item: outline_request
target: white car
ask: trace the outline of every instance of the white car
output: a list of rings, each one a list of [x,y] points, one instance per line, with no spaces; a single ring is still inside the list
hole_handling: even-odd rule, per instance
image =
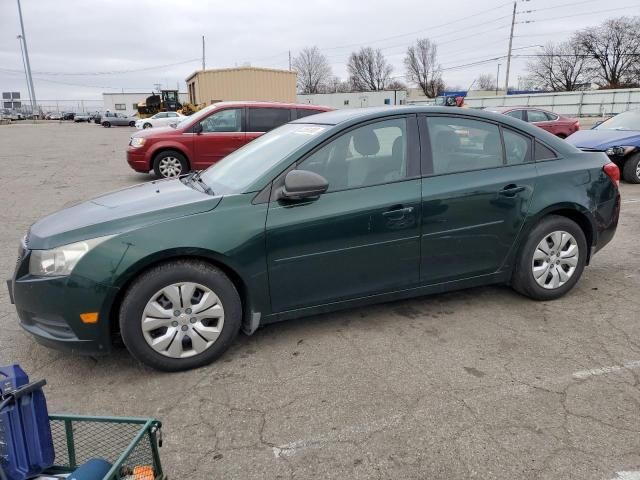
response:
[[[153,127],[161,127],[168,126],[173,123],[178,123],[185,116],[177,112],[159,112],[151,117],[142,119],[136,121],[135,126],[138,129],[145,129]]]

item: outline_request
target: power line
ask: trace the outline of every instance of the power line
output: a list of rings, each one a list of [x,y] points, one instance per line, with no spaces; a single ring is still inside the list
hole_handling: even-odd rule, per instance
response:
[[[591,15],[596,14],[622,10],[630,8],[634,8],[637,9],[639,5],[631,5],[615,8],[602,10],[570,14],[572,15],[560,16],[548,17],[540,19],[536,19],[528,21],[525,23],[541,22],[546,21],[563,19],[568,18],[573,18],[579,16]]]
[[[180,65],[196,62],[198,62],[202,59],[197,58],[168,64],[145,67],[133,69],[90,72],[60,72],[34,71],[33,74],[52,76],[94,76],[113,75],[129,73],[133,73],[152,70],[170,67]],[[13,72],[19,72],[18,70],[4,69],[0,69],[6,72],[12,71]]]

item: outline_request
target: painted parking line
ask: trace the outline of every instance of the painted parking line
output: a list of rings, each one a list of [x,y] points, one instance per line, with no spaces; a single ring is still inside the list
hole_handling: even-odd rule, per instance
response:
[[[640,480],[640,471],[619,471],[621,472],[616,472],[616,476],[612,479],[610,480]]]
[[[640,368],[640,361],[635,361],[619,365],[609,366],[593,369],[584,370],[576,372],[572,374],[573,378],[578,379],[585,379],[594,376],[599,376],[624,370],[628,370]]]

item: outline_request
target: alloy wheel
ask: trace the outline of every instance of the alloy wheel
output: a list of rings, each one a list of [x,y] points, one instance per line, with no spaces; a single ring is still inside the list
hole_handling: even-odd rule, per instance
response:
[[[175,177],[179,176],[182,171],[182,165],[179,159],[173,156],[168,156],[161,159],[158,167],[160,172],[163,177],[168,178]]]
[[[171,358],[187,358],[202,353],[211,347],[217,340],[222,330],[224,323],[224,308],[217,295],[209,288],[200,284],[189,282],[171,284],[155,293],[147,303],[142,314],[141,325],[144,338],[148,345],[156,352]]]
[[[546,289],[555,289],[561,287],[569,281],[575,272],[580,254],[578,244],[575,238],[567,232],[563,231],[554,231],[543,238],[538,245],[535,250],[532,261],[532,274],[538,285]]]

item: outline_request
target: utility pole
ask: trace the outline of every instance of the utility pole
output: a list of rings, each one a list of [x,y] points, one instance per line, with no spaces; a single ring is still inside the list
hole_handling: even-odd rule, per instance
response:
[[[515,22],[516,16],[517,5],[517,1],[514,1],[512,19],[510,31],[508,51],[506,67],[505,84],[505,94],[508,94],[508,89],[510,69],[510,65],[512,53],[512,48],[514,29]]]
[[[202,69],[204,72],[206,63],[205,60],[205,37],[206,36],[202,35]]]
[[[36,116],[37,104],[36,97],[32,77],[30,63],[28,53],[27,45],[22,14],[20,0],[17,0],[17,4],[18,8],[21,31],[22,41],[24,48],[24,56],[26,67],[26,73],[31,92],[32,113]]]
[[[24,48],[22,42],[22,35],[18,35],[17,38],[19,40],[22,58],[23,67],[25,72],[25,78],[29,100],[32,110],[32,115],[35,115],[36,112],[33,111],[32,96],[32,94],[27,73],[25,58],[24,53]]]
[[[291,50],[289,50],[288,53],[288,59],[289,71],[291,71]]]
[[[498,95],[499,85],[499,76],[500,68],[501,64],[499,62],[497,65],[496,86],[495,94],[496,96]]]

